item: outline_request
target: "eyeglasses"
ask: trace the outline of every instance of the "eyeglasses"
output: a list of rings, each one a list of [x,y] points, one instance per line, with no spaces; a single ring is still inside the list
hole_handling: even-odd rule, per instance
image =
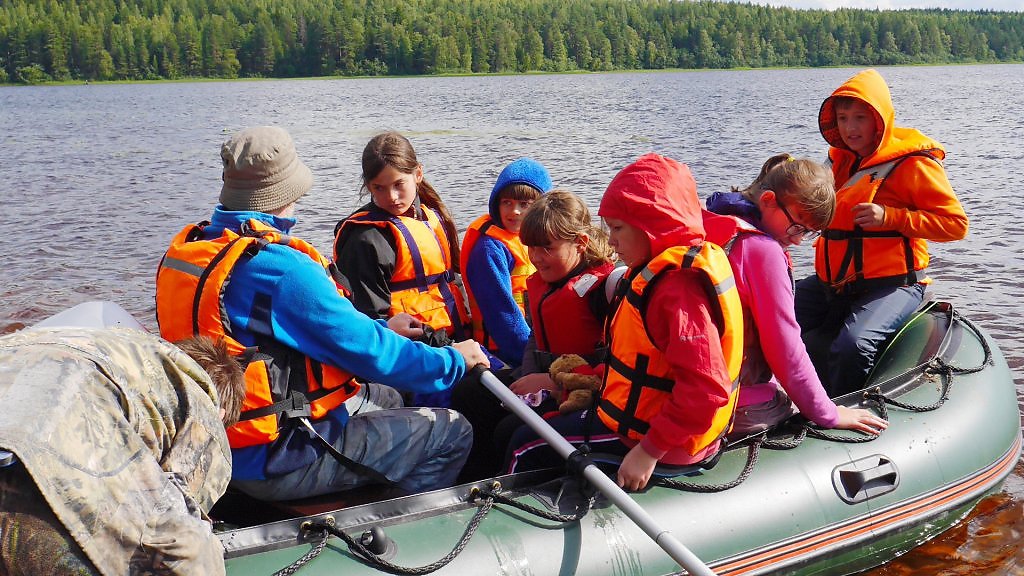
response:
[[[804,240],[811,240],[818,237],[821,233],[819,230],[813,230],[803,225],[796,222],[777,195],[776,196],[776,203],[791,224],[786,230],[786,234],[791,237],[799,236]]]

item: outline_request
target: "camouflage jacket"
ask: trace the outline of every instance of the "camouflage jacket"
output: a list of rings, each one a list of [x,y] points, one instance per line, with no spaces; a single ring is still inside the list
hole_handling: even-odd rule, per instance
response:
[[[143,573],[224,575],[223,550],[205,515],[225,490],[230,477],[230,450],[220,418],[216,392],[206,373],[178,348],[142,331],[123,329],[27,329],[0,339],[0,447],[16,453],[51,508],[97,568],[106,576]]]

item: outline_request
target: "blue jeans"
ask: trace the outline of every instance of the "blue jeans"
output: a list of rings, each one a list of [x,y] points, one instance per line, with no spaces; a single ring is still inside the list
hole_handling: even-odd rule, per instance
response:
[[[377,384],[366,385],[366,398],[359,403],[358,412],[350,417],[341,436],[335,443],[335,447],[348,458],[378,471],[410,494],[451,486],[462,468],[472,446],[472,430],[468,421],[457,412],[446,409],[418,408],[402,408],[400,395],[393,389]],[[288,500],[353,489],[369,483],[373,480],[351,470],[325,452],[321,457],[308,466],[278,477],[263,480],[235,481],[232,485],[260,500]]]
[[[880,288],[853,295],[836,296],[814,275],[796,282],[795,313],[807,350],[823,384],[830,397],[837,397],[863,388],[880,350],[910,317],[923,301],[925,285],[920,283],[908,286]]]

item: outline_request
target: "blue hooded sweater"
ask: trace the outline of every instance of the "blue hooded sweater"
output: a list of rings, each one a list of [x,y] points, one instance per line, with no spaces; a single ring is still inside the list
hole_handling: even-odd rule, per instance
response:
[[[240,260],[225,288],[223,299],[233,336],[245,346],[256,345],[256,335],[269,337],[320,362],[341,368],[367,380],[414,392],[428,393],[446,390],[466,373],[466,367],[461,355],[451,347],[433,348],[400,336],[389,329],[384,320],[373,320],[356,310],[348,299],[342,297],[322,267],[303,253],[283,245],[269,244],[250,260]],[[256,480],[287,473],[307,465],[324,456],[322,446],[305,434],[294,433],[271,444],[232,450],[234,480]],[[225,228],[238,232],[245,221],[255,219],[287,234],[297,220],[251,211],[229,211],[218,205],[204,233],[204,239],[218,238]],[[343,404],[313,425],[332,444],[343,434],[348,414]],[[266,318],[252,318],[253,303],[258,301],[270,311]]]
[[[530,327],[512,296],[511,285],[511,271],[514,266],[514,259],[510,251],[500,242],[487,236],[481,236],[468,256],[466,269],[462,271],[466,282],[470,285],[488,331],[500,350],[502,361],[515,367],[521,365],[523,352],[531,332]],[[526,184],[544,194],[552,189],[552,180],[546,168],[538,162],[529,158],[520,158],[507,165],[498,176],[489,197],[488,212],[494,225],[501,226],[500,203],[500,193],[505,187],[515,184]]]

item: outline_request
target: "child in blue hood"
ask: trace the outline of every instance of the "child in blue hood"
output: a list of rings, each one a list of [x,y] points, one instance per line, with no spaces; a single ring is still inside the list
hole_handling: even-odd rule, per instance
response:
[[[461,267],[465,289],[469,298],[474,338],[505,363],[514,368],[522,364],[523,352],[531,331],[526,319],[525,304],[526,280],[535,270],[529,260],[526,248],[519,239],[519,230],[524,213],[530,204],[553,187],[550,175],[544,166],[531,158],[519,158],[504,168],[498,177],[489,199],[489,212],[472,223],[466,233],[461,250]]]

